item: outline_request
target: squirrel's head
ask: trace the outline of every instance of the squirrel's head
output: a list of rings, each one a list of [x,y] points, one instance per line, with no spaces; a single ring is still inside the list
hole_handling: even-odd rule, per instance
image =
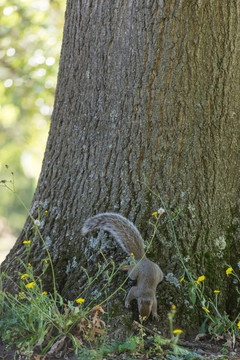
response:
[[[141,298],[138,305],[139,311],[139,313],[142,319],[145,320],[148,318],[151,312],[152,307],[152,303],[151,299]]]

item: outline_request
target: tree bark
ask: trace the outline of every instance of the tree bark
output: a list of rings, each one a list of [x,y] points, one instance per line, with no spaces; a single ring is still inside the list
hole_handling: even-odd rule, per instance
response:
[[[239,1],[182,0],[178,1],[133,0],[129,1],[68,0],[65,18],[65,24],[54,110],[41,173],[31,208],[31,213],[36,219],[39,202],[42,210],[49,210],[41,224],[40,228],[52,257],[55,270],[58,289],[67,297],[74,298],[86,284],[86,278],[80,268],[84,265],[92,276],[97,270],[97,261],[102,261],[98,248],[103,250],[105,257],[113,256],[117,264],[125,256],[113,240],[109,242],[103,233],[91,238],[81,238],[80,230],[84,220],[91,215],[107,211],[119,212],[134,222],[146,240],[153,230],[148,224],[152,213],[161,206],[159,199],[152,194],[143,183],[145,181],[151,189],[159,193],[170,211],[180,207],[180,214],[174,223],[179,245],[185,261],[193,273],[206,276],[206,284],[210,289],[222,288],[221,303],[230,313],[236,306],[235,301],[229,301],[233,296],[233,284],[225,275],[224,262],[237,268],[239,257],[239,143],[240,138],[239,117],[239,60],[240,56]],[[158,297],[162,319],[166,319],[166,311],[170,305],[187,302],[184,293],[180,291],[178,281],[183,272],[166,217],[151,247],[149,257],[160,265],[166,276],[166,281],[158,287]],[[16,244],[5,262],[5,266],[17,256],[21,256],[26,228],[31,228],[32,223],[29,217]],[[37,271],[42,258],[46,256],[44,247],[38,237],[33,244],[31,255]],[[129,311],[123,310],[123,292],[112,301],[113,315],[124,313],[129,318]],[[191,311],[187,307],[178,321],[187,326]],[[118,279],[113,281],[111,290],[115,289],[123,278],[120,274]],[[8,269],[18,268],[14,261]],[[104,283],[103,279],[99,281],[98,291]]]

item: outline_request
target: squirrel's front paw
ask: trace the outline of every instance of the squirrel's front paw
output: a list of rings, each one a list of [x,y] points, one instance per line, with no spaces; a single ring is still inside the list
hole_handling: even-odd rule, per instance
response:
[[[130,304],[126,299],[125,303],[125,307],[128,308],[130,307]]]
[[[153,313],[155,314],[152,314],[153,318],[155,321],[159,321],[160,318],[158,314],[157,313]]]

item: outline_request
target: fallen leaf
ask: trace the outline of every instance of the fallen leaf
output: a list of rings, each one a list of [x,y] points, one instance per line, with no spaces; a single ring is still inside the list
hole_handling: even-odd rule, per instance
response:
[[[64,344],[66,337],[67,336],[62,336],[61,338],[54,343],[50,349],[47,354],[50,355],[52,355],[61,350],[64,345]]]

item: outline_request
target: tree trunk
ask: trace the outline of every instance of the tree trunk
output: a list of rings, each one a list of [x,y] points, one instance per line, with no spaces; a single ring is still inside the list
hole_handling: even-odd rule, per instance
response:
[[[41,212],[48,211],[42,222],[40,228],[52,257],[59,291],[73,299],[86,284],[86,277],[81,269],[83,265],[92,277],[97,272],[97,261],[103,261],[99,248],[103,251],[106,258],[113,257],[116,263],[120,263],[125,256],[113,240],[109,241],[101,231],[98,237],[82,238],[80,234],[81,227],[85,219],[100,212],[111,211],[120,213],[134,222],[145,239],[151,235],[152,227],[148,224],[152,213],[162,205],[143,183],[160,194],[168,210],[180,209],[180,213],[175,222],[175,227],[179,246],[188,267],[195,275],[206,275],[206,285],[213,290],[217,288],[228,290],[221,293],[221,303],[231,312],[237,304],[228,301],[232,296],[232,282],[225,274],[224,261],[236,268],[239,257],[239,120],[239,60],[240,56],[239,1],[182,0],[178,1],[134,0],[128,1],[68,0],[62,49],[54,109],[49,136],[40,177],[31,208],[31,214],[37,219],[37,209],[40,201]],[[166,310],[173,304],[184,303],[184,295],[179,288],[179,281],[183,271],[166,216],[150,249],[149,257],[159,264],[166,276],[166,281],[159,285],[157,292],[162,320],[166,318]],[[21,235],[5,262],[5,266],[17,256],[21,256],[26,227],[31,232],[32,221],[28,218]],[[38,272],[40,262],[46,255],[43,244],[37,237],[32,245],[31,260]],[[112,302],[112,316],[123,313],[129,318],[130,310],[123,310],[124,296],[120,291]],[[179,321],[186,325],[190,315],[190,310],[186,307]],[[111,284],[111,291],[116,289],[124,278],[121,274]],[[105,279],[101,278],[90,290],[101,289]],[[14,261],[8,269],[17,269]]]

